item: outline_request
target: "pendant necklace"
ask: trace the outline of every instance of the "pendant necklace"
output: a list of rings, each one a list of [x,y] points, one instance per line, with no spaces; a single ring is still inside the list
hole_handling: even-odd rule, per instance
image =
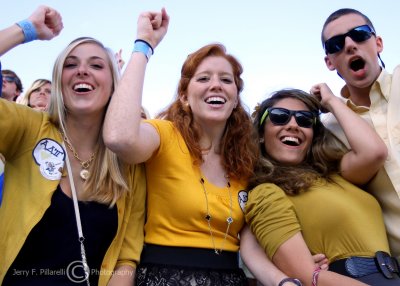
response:
[[[205,217],[204,217],[207,222],[211,238],[211,239],[215,254],[219,255],[220,254],[222,253],[225,242],[228,235],[230,226],[233,222],[232,214],[233,210],[232,205],[232,198],[229,179],[228,178],[227,187],[229,192],[230,204],[229,215],[226,220],[227,226],[224,236],[223,243],[222,241],[220,249],[217,249],[216,246],[215,242],[214,235],[211,224],[212,217],[209,211],[209,206],[208,197],[206,189],[204,185],[204,180],[201,176],[200,181],[200,183],[202,187],[205,198],[206,204],[206,213]]]
[[[75,150],[71,143],[65,134],[60,130],[61,131],[59,131],[62,136],[64,141],[70,150],[73,154],[74,158],[79,162],[82,168],[80,172],[80,176],[83,181],[86,181],[90,175],[89,168],[91,164],[95,157],[95,152],[93,152],[88,160],[84,161],[80,158],[78,154]]]

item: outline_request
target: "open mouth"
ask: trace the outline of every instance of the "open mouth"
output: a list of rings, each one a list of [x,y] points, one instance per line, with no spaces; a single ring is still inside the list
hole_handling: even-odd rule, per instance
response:
[[[206,103],[208,104],[217,105],[221,105],[226,103],[226,99],[222,97],[214,96],[212,97],[210,97],[205,100]]]
[[[286,136],[282,138],[281,137],[281,142],[286,145],[293,146],[299,146],[301,142],[300,142],[299,138],[287,136]]]
[[[77,84],[73,87],[73,91],[82,93],[92,91],[94,90],[94,87],[88,84],[82,83],[78,84]]]
[[[350,63],[350,67],[353,71],[357,71],[363,69],[365,66],[365,61],[363,59],[359,58],[354,60]]]

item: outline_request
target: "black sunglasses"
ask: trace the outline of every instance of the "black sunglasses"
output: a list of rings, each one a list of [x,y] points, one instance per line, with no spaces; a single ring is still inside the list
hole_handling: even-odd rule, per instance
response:
[[[345,43],[345,39],[347,36],[349,37],[354,41],[358,43],[365,41],[371,38],[372,35],[375,35],[375,31],[368,25],[364,25],[356,27],[344,34],[338,35],[331,38],[325,41],[324,46],[325,52],[328,54],[332,54],[336,53],[340,51],[344,48]]]
[[[310,111],[294,110],[290,110],[283,108],[267,108],[260,120],[260,127],[268,116],[271,122],[275,125],[283,125],[287,124],[290,120],[292,116],[294,116],[297,124],[301,127],[306,128],[311,128],[316,122],[317,117],[314,113]]]

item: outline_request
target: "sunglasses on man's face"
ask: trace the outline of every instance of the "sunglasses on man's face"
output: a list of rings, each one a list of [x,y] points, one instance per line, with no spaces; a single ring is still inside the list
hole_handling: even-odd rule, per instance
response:
[[[364,25],[356,27],[344,34],[338,35],[331,38],[325,41],[324,46],[324,48],[327,54],[332,54],[336,53],[340,51],[344,48],[345,43],[345,39],[346,37],[350,37],[353,41],[359,43],[367,40],[370,39],[372,35],[375,35],[375,31],[369,26],[367,25]]]
[[[316,118],[315,114],[309,111],[294,110],[290,110],[283,108],[268,108],[265,112],[260,121],[260,126],[268,116],[270,120],[274,125],[285,125],[290,121],[292,116],[294,116],[296,122],[300,127],[307,128],[311,128],[316,122]]]
[[[4,80],[10,83],[14,82],[17,83],[17,81],[18,81],[16,77],[10,76],[3,76],[3,80]]]

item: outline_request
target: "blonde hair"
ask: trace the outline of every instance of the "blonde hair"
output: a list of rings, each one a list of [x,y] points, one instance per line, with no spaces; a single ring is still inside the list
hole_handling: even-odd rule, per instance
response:
[[[113,206],[116,202],[124,193],[129,191],[127,180],[129,167],[121,162],[114,153],[106,147],[102,139],[102,128],[99,133],[96,156],[91,167],[91,174],[85,183],[84,198],[89,200],[93,200],[102,203],[107,203]],[[48,111],[52,122],[66,135],[68,134],[66,127],[66,120],[67,114],[63,99],[62,87],[62,83],[61,79],[64,65],[66,59],[73,49],[82,44],[92,43],[97,45],[103,49],[107,55],[109,67],[111,69],[113,80],[113,84],[110,97],[116,87],[120,77],[120,73],[114,55],[113,51],[106,47],[96,39],[88,37],[81,37],[71,42],[59,55],[55,62],[53,70],[52,89],[50,103]]]
[[[18,103],[23,105],[30,106],[30,98],[32,93],[36,90],[40,88],[46,84],[50,84],[51,86],[51,81],[46,79],[38,79],[36,80],[35,80],[22,97],[18,97],[17,102]]]

